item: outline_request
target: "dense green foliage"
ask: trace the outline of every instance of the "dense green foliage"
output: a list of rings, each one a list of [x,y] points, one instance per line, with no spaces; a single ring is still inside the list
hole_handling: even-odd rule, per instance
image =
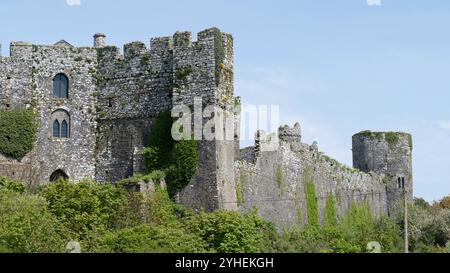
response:
[[[199,158],[197,153],[196,142],[193,140],[183,140],[176,143],[172,152],[172,163],[171,167],[167,170],[167,184],[169,193],[172,197],[178,192],[187,186],[196,172]]]
[[[333,194],[330,193],[327,198],[326,202],[325,213],[325,226],[328,227],[332,227],[336,225],[337,221],[337,217],[336,213],[335,202]]]
[[[310,173],[308,169],[305,169],[303,174],[304,188],[306,200],[307,213],[308,221],[308,226],[313,227],[317,227],[319,224],[318,216],[317,197],[313,178]]]
[[[163,112],[155,119],[148,145],[144,151],[144,157],[146,166],[148,171],[153,172],[159,170],[164,170],[166,177],[166,181],[169,193],[172,197],[188,185],[191,179],[196,172],[199,158],[198,158],[196,141],[192,140],[188,140],[174,141],[171,134],[172,125],[174,121],[169,112]]]
[[[36,138],[37,130],[38,128],[36,116],[32,109],[14,109],[12,110],[0,110],[0,153],[8,157],[15,159],[20,160],[33,149]]]
[[[64,250],[65,245],[70,239],[70,231],[49,211],[46,201],[41,197],[31,195],[27,196],[16,193],[12,193],[0,192],[0,252],[32,253],[37,252],[41,253],[60,252]]]
[[[188,222],[188,226],[195,234],[199,234],[202,239],[206,242],[208,251],[216,251],[222,253],[248,253],[261,252],[263,249],[266,231],[272,231],[275,229],[271,225],[259,218],[255,212],[243,216],[236,212],[217,211],[209,214],[203,213]]]
[[[144,152],[144,157],[150,172],[156,170],[162,170],[170,167],[171,159],[171,152],[175,144],[171,134],[172,124],[173,126],[174,121],[169,111],[161,113],[156,117],[152,126],[152,131],[148,141],[147,149]]]
[[[449,245],[450,247],[450,210],[445,205],[450,197],[445,197],[439,202],[437,202],[432,206],[422,199],[415,199],[415,203],[409,205],[408,221],[409,223],[410,236],[411,250],[415,252],[450,252]],[[397,212],[395,216],[396,222],[402,229],[404,225],[403,212],[403,204],[398,203]]]
[[[243,215],[236,212],[217,211],[212,213],[195,214],[171,200],[167,191],[157,186],[154,192],[146,194],[125,190],[123,186],[133,180],[154,179],[162,175],[154,172],[147,177],[141,176],[113,185],[102,184],[86,181],[76,184],[71,184],[62,180],[46,186],[34,193],[27,192],[20,182],[0,179],[0,252],[19,252],[24,253],[45,252],[63,252],[67,243],[73,239],[81,242],[83,252],[120,253],[173,253],[186,252],[205,253],[278,252],[335,253],[352,253],[365,252],[368,241],[377,241],[381,243],[383,252],[403,252],[402,232],[403,224],[400,212],[393,220],[386,217],[374,220],[369,205],[354,203],[347,214],[339,217],[336,214],[335,201],[332,195],[328,196],[324,213],[325,225],[309,224],[302,228],[298,226],[278,233],[273,225],[260,218],[256,211]],[[415,252],[450,252],[450,210],[437,205],[431,206],[421,199],[410,206],[410,224],[411,250]],[[310,198],[314,201],[314,192],[310,186],[309,192]],[[447,204],[445,198],[442,203]]]
[[[10,180],[0,177],[0,194],[5,193],[3,194],[10,193],[17,193],[21,194],[25,192],[26,188],[23,183],[19,182],[21,181]]]
[[[49,210],[68,228],[77,236],[73,239],[80,240],[86,240],[87,242],[92,238],[105,231],[111,223],[116,215],[116,213],[125,202],[124,196],[122,190],[110,184],[103,185],[90,181],[86,181],[76,184],[61,180],[57,183],[50,184],[44,188],[41,194],[49,203]]]

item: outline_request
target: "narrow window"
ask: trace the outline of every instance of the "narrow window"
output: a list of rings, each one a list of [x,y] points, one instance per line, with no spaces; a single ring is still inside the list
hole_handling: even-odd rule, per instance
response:
[[[405,179],[406,178],[402,177],[402,189],[406,189],[405,184]]]
[[[68,138],[69,136],[69,128],[68,124],[65,119],[61,124],[61,138]]]
[[[60,137],[60,124],[58,120],[55,120],[53,124],[53,137],[58,138]]]
[[[112,98],[108,98],[108,107],[112,107],[113,105],[113,99]]]
[[[61,74],[56,75],[53,80],[53,97],[58,98],[63,98],[67,99],[68,97],[69,80],[68,80],[67,76],[61,73]]]
[[[401,183],[401,179],[402,178],[398,177],[398,189],[401,189],[402,188]]]

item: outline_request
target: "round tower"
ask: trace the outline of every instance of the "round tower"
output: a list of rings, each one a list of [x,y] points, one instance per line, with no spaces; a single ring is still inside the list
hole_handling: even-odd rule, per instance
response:
[[[94,48],[98,48],[105,47],[105,41],[106,35],[102,33],[98,33],[94,35]]]
[[[412,163],[412,135],[401,132],[378,132],[364,131],[353,136],[353,164],[355,168],[365,172],[372,171],[380,175],[384,175],[385,177],[388,212],[392,212],[393,207],[400,201],[403,201],[404,191],[406,191],[407,199],[413,200],[413,186]]]

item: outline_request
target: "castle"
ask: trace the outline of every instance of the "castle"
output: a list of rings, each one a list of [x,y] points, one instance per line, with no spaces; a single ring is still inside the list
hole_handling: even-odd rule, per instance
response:
[[[233,69],[233,37],[214,28],[200,32],[194,42],[190,32],[177,32],[172,36],[151,39],[150,48],[141,42],[133,42],[124,46],[122,55],[119,48],[105,45],[105,34],[95,34],[93,47],[75,47],[63,40],[49,46],[18,42],[11,42],[9,57],[0,57],[0,112],[15,109],[33,109],[38,118],[37,140],[32,151],[20,159],[14,159],[0,154],[0,176],[26,181],[31,185],[54,181],[63,176],[75,182],[85,178],[94,179],[100,183],[117,181],[145,171],[143,151],[157,115],[179,104],[194,105],[194,98],[201,97],[203,106],[214,105],[219,109],[230,108],[239,113],[240,98],[234,96]],[[234,140],[208,140],[196,141],[199,160],[197,171],[191,182],[178,196],[178,201],[196,210],[214,211],[218,209],[235,210],[245,212],[256,207],[263,217],[281,227],[307,222],[305,186],[308,181],[315,183],[320,221],[323,221],[327,196],[335,196],[337,213],[341,215],[350,208],[352,203],[366,201],[376,215],[388,213],[396,202],[403,198],[403,188],[407,188],[408,198],[412,199],[412,143],[410,135],[403,133],[378,133],[366,131],[353,136],[354,170],[320,153],[316,145],[302,144],[300,124],[291,127],[281,127],[279,133],[279,142],[273,143],[262,131],[258,132],[255,146],[239,150],[239,129],[234,130]],[[265,145],[271,145],[276,149],[264,149]],[[234,123],[239,128],[239,118]]]

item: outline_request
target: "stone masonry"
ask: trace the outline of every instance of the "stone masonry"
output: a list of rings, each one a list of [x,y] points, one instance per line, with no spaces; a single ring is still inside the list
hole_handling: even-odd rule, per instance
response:
[[[178,105],[185,105],[192,110],[197,102],[203,108],[214,104],[214,110],[196,117],[204,126],[213,117],[214,133],[225,131],[225,125],[221,120],[222,110],[239,113],[240,99],[234,96],[233,54],[233,37],[213,27],[199,33],[195,42],[190,32],[177,32],[172,36],[151,39],[149,49],[143,42],[133,42],[125,45],[122,52],[118,47],[106,45],[106,34],[95,33],[93,47],[74,47],[63,39],[53,45],[38,45],[22,42],[11,42],[9,57],[0,57],[0,110],[32,108],[38,116],[39,129],[35,148],[20,161],[0,155],[0,176],[23,180],[31,186],[50,182],[57,177],[64,176],[75,182],[85,179],[94,179],[101,183],[118,181],[146,171],[143,162],[143,150],[151,132],[154,119],[161,112],[171,110]],[[403,133],[381,133],[363,132],[353,137],[354,169],[345,166],[319,152],[316,145],[311,146],[301,143],[301,125],[281,127],[278,138],[269,139],[264,132],[259,132],[255,146],[239,150],[239,115],[232,120],[235,125],[232,140],[208,139],[197,141],[199,160],[198,170],[191,182],[178,196],[177,200],[197,211],[222,209],[246,212],[256,207],[261,215],[279,226],[305,225],[307,218],[303,181],[307,179],[314,181],[318,197],[319,217],[322,223],[326,196],[332,193],[336,198],[337,211],[340,216],[355,202],[368,202],[375,215],[386,214],[402,196],[402,183],[406,184],[408,195],[412,199],[411,136]],[[63,98],[54,96],[54,84],[58,75],[64,75],[68,80],[68,96]],[[68,137],[54,137],[54,120],[68,122]]]

